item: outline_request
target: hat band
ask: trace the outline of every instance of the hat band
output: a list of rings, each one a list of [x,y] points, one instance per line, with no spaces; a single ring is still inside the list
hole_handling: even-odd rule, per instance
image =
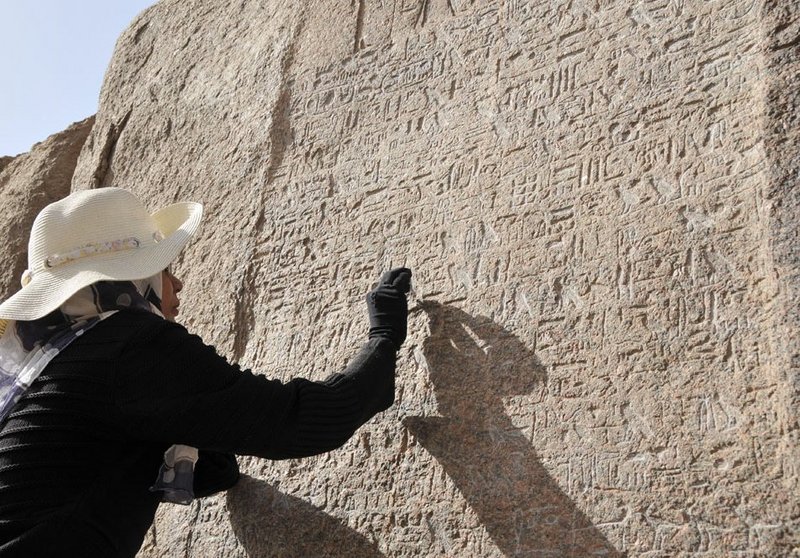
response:
[[[77,248],[65,253],[59,254],[52,254],[45,259],[43,268],[51,269],[83,258],[140,248],[140,241],[134,237],[127,238],[104,242],[90,243]],[[22,273],[21,282],[23,287],[30,283],[34,275],[34,271],[27,269]]]
[[[136,237],[130,237],[124,239],[87,244],[63,254],[55,254],[48,256],[45,260],[45,267],[50,268],[54,268],[79,259],[107,253],[123,251],[137,248],[141,245],[139,241]]]

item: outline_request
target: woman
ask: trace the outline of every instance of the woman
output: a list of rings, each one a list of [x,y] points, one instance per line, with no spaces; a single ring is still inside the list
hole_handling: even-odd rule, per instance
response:
[[[234,454],[280,459],[308,456],[338,448],[367,420],[393,403],[396,352],[405,338],[410,270],[398,269],[387,272],[367,298],[370,326],[367,342],[345,370],[320,383],[298,378],[284,383],[240,370],[175,322],[182,284],[168,269],[198,227],[203,208],[194,202],[171,205],[151,215],[137,198],[123,189],[107,188],[75,193],[44,208],[33,224],[23,288],[0,306],[0,557],[76,556],[117,557],[136,555],[160,501],[184,503],[231,487],[239,477]]]

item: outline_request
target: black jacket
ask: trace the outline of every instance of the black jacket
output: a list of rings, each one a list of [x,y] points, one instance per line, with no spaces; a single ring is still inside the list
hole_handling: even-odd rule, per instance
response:
[[[146,312],[123,311],[102,322],[59,354],[45,369],[0,427],[0,558],[54,556],[128,557],[136,554],[155,515],[160,495],[148,491],[155,479],[165,451],[172,444],[187,444],[201,449],[195,472],[195,493],[199,498],[231,487],[239,477],[234,453],[278,459],[311,456],[339,447],[368,419],[393,403],[396,350],[390,340],[370,340],[342,374],[334,374],[322,383],[298,378],[285,383],[243,371],[228,362],[183,327]]]

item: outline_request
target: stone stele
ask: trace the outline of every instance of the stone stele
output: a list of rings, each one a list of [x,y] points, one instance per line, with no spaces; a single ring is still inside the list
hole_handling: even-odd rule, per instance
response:
[[[400,353],[396,404],[363,427],[344,447],[316,458],[276,462],[242,456],[243,479],[235,489],[187,507],[163,505],[139,556],[369,557],[797,556],[800,539],[798,427],[798,234],[800,25],[797,0],[503,0],[270,0],[164,0],[138,16],[120,38],[106,77],[96,120],[75,167],[72,189],[113,185],[131,188],[154,209],[174,200],[197,200],[207,208],[203,228],[176,266],[185,283],[181,320],[222,353],[261,374],[284,380],[298,375],[319,379],[341,369],[366,337],[364,294],[383,270],[403,264],[415,270],[409,339]]]

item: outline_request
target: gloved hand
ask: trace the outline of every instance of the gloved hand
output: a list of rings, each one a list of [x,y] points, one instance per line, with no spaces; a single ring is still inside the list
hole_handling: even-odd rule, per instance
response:
[[[367,294],[367,304],[370,323],[369,338],[385,338],[391,340],[398,350],[407,336],[407,325],[408,309],[406,295],[410,290],[411,270],[406,268],[397,268],[383,274],[377,286]]]

